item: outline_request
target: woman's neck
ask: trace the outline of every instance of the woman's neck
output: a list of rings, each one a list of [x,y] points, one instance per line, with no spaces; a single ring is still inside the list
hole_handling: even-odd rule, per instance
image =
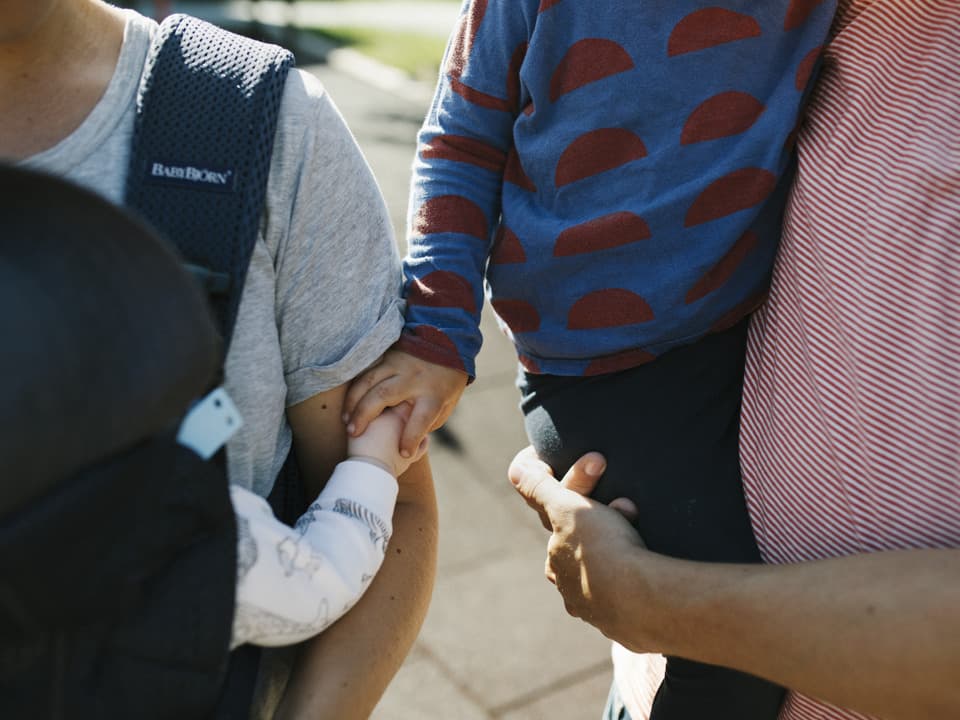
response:
[[[0,32],[0,159],[23,159],[55,145],[79,126],[102,97],[114,73],[123,38],[124,19],[118,10],[96,0],[8,0],[7,4],[18,6],[8,13],[11,18]]]

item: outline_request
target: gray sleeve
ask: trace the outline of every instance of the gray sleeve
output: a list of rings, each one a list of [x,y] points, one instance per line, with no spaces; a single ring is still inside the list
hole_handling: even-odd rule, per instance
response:
[[[369,366],[398,338],[403,323],[400,262],[389,216],[372,172],[335,105],[316,78],[299,70],[288,77],[275,144],[267,198],[266,241],[275,259],[275,310],[287,390],[287,407],[347,382]]]

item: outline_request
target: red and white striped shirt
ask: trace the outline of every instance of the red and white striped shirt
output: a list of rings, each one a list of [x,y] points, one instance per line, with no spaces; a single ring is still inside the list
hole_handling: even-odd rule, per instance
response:
[[[750,333],[741,435],[741,460],[748,504],[760,549],[767,563],[785,563],[897,548],[960,547],[960,0],[840,0],[833,38],[824,51],[821,76],[798,140],[800,168],[789,206],[769,300],[754,318]],[[653,667],[615,645],[616,682],[635,720],[643,719],[659,678]],[[792,692],[779,720],[861,720],[865,717]]]
[[[789,206],[769,301],[755,317],[750,334],[741,437],[741,455],[746,493],[757,541],[766,562],[783,563],[899,548],[960,547],[960,0],[840,0],[832,43],[824,50],[822,74],[798,141],[800,168]],[[792,693],[780,720],[864,718]]]

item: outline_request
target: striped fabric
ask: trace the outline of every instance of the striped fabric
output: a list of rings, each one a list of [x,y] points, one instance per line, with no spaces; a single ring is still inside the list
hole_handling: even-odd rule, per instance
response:
[[[960,547],[960,74],[960,2],[956,0],[841,0],[832,42],[825,51],[822,76],[799,140],[801,167],[792,197],[769,302],[756,316],[751,330],[742,426],[741,455],[747,497],[760,549],[768,562],[783,563],[895,548]],[[794,693],[787,701],[780,720],[863,718]]]

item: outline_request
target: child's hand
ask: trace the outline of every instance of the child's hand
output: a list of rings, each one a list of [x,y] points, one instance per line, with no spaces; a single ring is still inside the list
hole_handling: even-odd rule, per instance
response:
[[[427,452],[428,438],[424,437],[410,457],[402,457],[399,453],[399,438],[410,416],[412,408],[407,402],[398,406],[387,408],[370,422],[363,433],[356,437],[348,437],[348,457],[356,459],[361,458],[374,461],[396,477],[401,475]]]
[[[401,436],[399,448],[403,457],[411,457],[426,434],[442,425],[449,417],[467,384],[468,376],[463,372],[425,361],[398,350],[388,350],[380,362],[356,378],[349,388],[344,403],[344,420],[347,424],[348,437],[363,433],[368,423],[385,409],[406,402],[412,404],[412,411]]]

